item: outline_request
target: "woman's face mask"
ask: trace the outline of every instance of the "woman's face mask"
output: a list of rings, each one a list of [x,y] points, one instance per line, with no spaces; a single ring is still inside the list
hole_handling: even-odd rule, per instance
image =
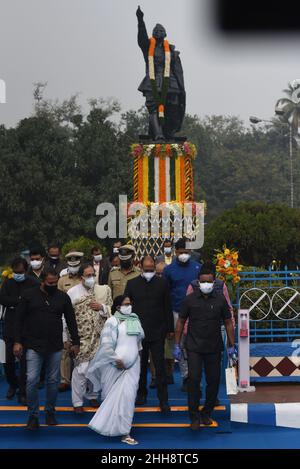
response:
[[[128,304],[130,305],[122,305],[120,308],[120,312],[125,315],[130,315],[132,312],[132,305]]]

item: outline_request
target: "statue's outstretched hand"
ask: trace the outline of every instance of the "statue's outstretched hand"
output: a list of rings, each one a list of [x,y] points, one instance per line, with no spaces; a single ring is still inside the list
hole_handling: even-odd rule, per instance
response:
[[[144,14],[140,8],[140,6],[138,6],[136,13],[136,15],[138,19],[138,20],[142,20],[144,16]]]

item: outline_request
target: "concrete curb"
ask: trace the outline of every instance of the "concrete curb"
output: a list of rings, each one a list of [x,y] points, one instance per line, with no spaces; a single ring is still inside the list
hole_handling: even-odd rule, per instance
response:
[[[300,402],[298,403],[266,403],[244,404],[243,403],[231,404],[230,409],[230,419],[232,422],[267,425],[294,428],[300,428]]]

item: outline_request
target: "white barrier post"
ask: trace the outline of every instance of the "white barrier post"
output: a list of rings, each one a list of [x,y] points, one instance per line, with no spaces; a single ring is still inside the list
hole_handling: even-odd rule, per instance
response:
[[[251,392],[255,391],[255,387],[250,385],[250,343],[249,320],[249,309],[239,309],[238,314],[238,364],[239,368],[238,391],[241,392]]]

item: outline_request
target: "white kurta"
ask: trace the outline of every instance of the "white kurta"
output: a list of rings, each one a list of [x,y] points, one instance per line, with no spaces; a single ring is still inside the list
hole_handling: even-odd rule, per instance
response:
[[[103,401],[100,407],[89,424],[90,428],[104,436],[117,436],[129,434],[131,429],[135,406],[135,401],[138,388],[140,372],[140,363],[139,350],[141,347],[142,334],[138,336],[135,335],[131,336],[127,334],[125,322],[118,323],[118,331],[117,344],[115,349],[111,356],[111,360],[108,364],[106,357],[100,355],[105,355],[105,347],[101,350],[101,344],[97,355],[93,360],[89,369],[89,375],[93,374],[93,368],[100,374],[102,397]],[[116,368],[115,363],[116,358],[122,360],[126,368],[125,370],[120,370]],[[106,335],[105,326],[109,327],[111,322],[117,322],[115,317],[108,319],[103,330],[104,335]]]

